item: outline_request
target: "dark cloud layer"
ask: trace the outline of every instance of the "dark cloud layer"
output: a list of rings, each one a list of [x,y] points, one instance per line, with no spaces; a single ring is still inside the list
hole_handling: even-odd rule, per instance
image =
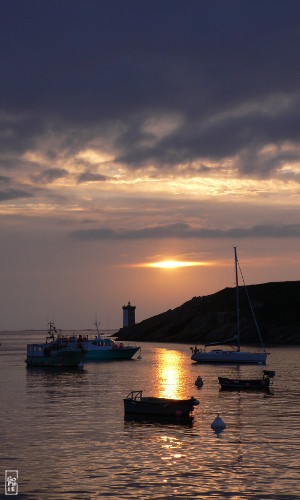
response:
[[[19,152],[36,147],[40,138],[51,131],[62,139],[61,150],[75,152],[87,142],[100,136],[118,124],[120,132],[112,138],[112,148],[117,151],[117,159],[132,168],[152,165],[171,168],[179,163],[188,163],[205,157],[220,161],[227,156],[242,155],[239,166],[241,175],[268,176],[282,164],[280,153],[267,162],[260,161],[259,152],[264,145],[289,141],[299,144],[300,134],[300,29],[300,4],[298,0],[213,0],[207,1],[157,0],[63,1],[13,0],[0,3],[1,24],[2,72],[0,87],[2,99],[0,145],[2,151]],[[182,119],[171,133],[158,137],[150,130],[145,130],[145,123],[149,117],[175,114]],[[57,152],[54,146],[49,146],[48,154],[54,156]]]
[[[300,224],[275,225],[273,224],[257,225],[247,228],[232,228],[224,230],[219,228],[209,229],[211,228],[193,228],[189,225],[184,223],[178,223],[133,230],[113,230],[108,228],[104,228],[84,230],[80,230],[73,232],[71,236],[77,239],[86,240],[127,240],[168,239],[172,238],[179,239],[189,239],[191,238],[198,239],[233,238],[237,239],[248,238],[300,238]]]
[[[90,172],[84,172],[78,176],[78,183],[89,182],[102,182],[106,180],[107,180],[107,176],[100,174],[94,174]]]
[[[22,198],[32,198],[34,195],[31,193],[21,190],[13,189],[10,189],[6,190],[0,190],[0,202],[6,202],[4,201],[14,200]]]
[[[44,170],[39,174],[33,177],[33,181],[35,178],[38,182],[47,183],[45,184],[51,183],[59,179],[63,178],[68,177],[68,171],[65,169],[55,168],[53,168]]]

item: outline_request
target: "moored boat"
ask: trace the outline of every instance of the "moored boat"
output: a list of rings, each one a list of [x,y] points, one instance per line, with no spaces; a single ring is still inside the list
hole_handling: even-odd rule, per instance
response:
[[[191,359],[199,363],[215,363],[226,364],[230,363],[235,364],[266,364],[267,355],[254,313],[243,276],[240,267],[239,267],[242,277],[246,294],[248,299],[249,305],[261,344],[262,350],[261,352],[250,352],[241,350],[240,345],[239,305],[239,296],[238,273],[238,265],[237,250],[234,246],[235,267],[236,283],[236,302],[237,324],[237,330],[235,335],[231,338],[222,342],[212,342],[205,345],[205,349],[191,348],[192,352]],[[224,345],[227,344],[233,348],[231,349],[218,349],[206,350],[206,347]]]
[[[266,364],[266,353],[251,352],[247,352],[236,350],[217,349],[213,349],[209,351],[194,348],[192,354],[191,359],[199,363],[207,363],[230,364]],[[208,348],[208,345],[204,346]]]
[[[186,399],[173,399],[153,397],[144,397],[141,390],[138,391],[131,391],[124,400],[124,408],[125,414],[145,415],[171,417],[188,417],[194,409],[195,406],[199,405],[199,401],[193,397]]]
[[[270,389],[270,385],[275,375],[275,371],[263,370],[262,378],[258,379],[233,379],[222,377],[218,377],[219,382],[222,389],[233,390],[264,390],[268,391]]]
[[[45,343],[39,343],[27,344],[27,356],[25,361],[28,366],[60,367],[75,367],[82,366],[86,351],[83,346],[79,344],[74,336],[70,337],[66,337],[61,334],[58,334],[53,322],[50,321],[48,335]]]
[[[111,338],[102,336],[99,329],[99,324],[96,320],[95,325],[97,330],[97,334],[94,339],[89,339],[88,336],[79,335],[78,341],[86,351],[85,361],[126,360],[130,360],[134,355],[140,348],[139,346],[129,345],[124,344],[121,342],[116,342]]]

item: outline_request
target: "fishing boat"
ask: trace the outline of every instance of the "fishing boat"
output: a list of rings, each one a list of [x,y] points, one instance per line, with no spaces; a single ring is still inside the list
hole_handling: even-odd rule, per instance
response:
[[[193,397],[186,399],[173,399],[153,397],[144,397],[141,390],[137,391],[131,391],[124,400],[124,408],[125,414],[171,417],[189,417],[195,406],[199,405],[199,401]]]
[[[275,375],[275,371],[263,370],[262,378],[256,379],[233,379],[222,377],[218,377],[219,382],[222,389],[233,390],[260,390],[269,391],[271,382]]]
[[[245,364],[266,364],[267,354],[264,347],[263,342],[251,303],[250,299],[240,266],[239,267],[250,308],[261,344],[262,352],[256,352],[242,351],[240,348],[240,335],[239,312],[239,296],[238,273],[238,265],[237,250],[234,246],[235,267],[236,283],[236,300],[237,322],[237,333],[231,338],[222,342],[213,342],[205,345],[205,349],[191,348],[192,352],[191,359],[199,363],[222,363]],[[206,350],[207,347],[226,345],[224,344],[230,345],[232,349],[218,349]]]
[[[95,323],[97,334],[94,339],[89,339],[88,336],[79,335],[77,339],[79,343],[86,351],[85,361],[126,360],[130,360],[134,355],[140,348],[139,346],[129,345],[124,344],[121,342],[116,342],[111,338],[102,336],[99,329],[99,323],[96,319]]]
[[[79,344],[75,336],[67,337],[63,336],[61,333],[57,333],[54,323],[50,321],[48,335],[45,343],[39,343],[27,344],[27,357],[25,361],[28,366],[60,367],[76,367],[83,366],[83,362],[86,352],[82,345]]]

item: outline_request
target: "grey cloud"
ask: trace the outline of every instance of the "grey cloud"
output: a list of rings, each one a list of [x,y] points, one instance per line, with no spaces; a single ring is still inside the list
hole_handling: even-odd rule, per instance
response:
[[[8,185],[10,182],[10,178],[8,176],[4,176],[0,175],[0,183],[4,185]]]
[[[78,176],[77,182],[79,183],[88,182],[96,182],[103,181],[103,182],[107,180],[107,176],[100,174],[96,174],[89,172],[84,172]]]
[[[255,111],[250,110],[242,115],[235,114],[234,110],[225,112],[225,117],[220,116],[213,120],[213,109],[210,116],[197,115],[185,120],[181,127],[168,136],[159,141],[153,146],[144,146],[144,135],[138,135],[136,124],[126,132],[122,139],[121,148],[123,154],[118,158],[120,162],[130,165],[135,168],[145,165],[155,165],[163,167],[172,167],[178,164],[196,161],[200,158],[208,158],[221,162],[228,156],[236,156],[241,159],[236,163],[242,175],[266,176],[272,173],[276,168],[280,168],[283,161],[295,160],[292,154],[280,152],[280,147],[286,140],[299,145],[300,138],[300,92],[286,108],[274,110],[273,114],[264,110],[257,105]],[[260,152],[263,147],[270,144],[275,144],[279,146],[278,152],[270,159],[262,158]]]
[[[39,174],[34,176],[32,176],[32,179],[37,181],[40,182],[47,183],[51,183],[58,179],[66,177],[70,176],[69,175],[68,171],[66,169],[56,168],[51,168],[43,171]]]
[[[172,224],[132,230],[113,230],[108,228],[104,228],[74,231],[71,236],[77,239],[84,240],[136,240],[159,239],[168,239],[172,238],[179,239],[201,238],[199,239],[212,238],[228,238],[233,239],[254,238],[283,238],[300,237],[300,224],[280,225],[264,224],[266,225],[257,225],[247,228],[231,228],[226,230],[220,229],[200,228],[196,229],[185,223]]]
[[[178,224],[173,224],[141,229],[137,230],[115,231],[108,228],[93,229],[87,230],[79,230],[74,232],[73,236],[80,239],[89,239],[93,240],[98,239],[137,239],[142,240],[152,238],[150,239],[156,238],[160,239],[164,238],[177,237],[181,235],[187,231],[189,227],[188,225],[183,223],[182,224],[176,223]]]
[[[226,156],[241,156],[240,175],[270,175],[281,163],[281,158],[276,156],[269,162],[256,161],[263,146],[270,143],[279,144],[287,140],[300,143],[300,97],[299,92],[300,70],[300,49],[299,36],[300,2],[279,0],[242,2],[235,0],[202,2],[191,0],[186,4],[182,0],[146,1],[76,2],[53,1],[48,4],[28,0],[25,5],[6,1],[1,8],[5,19],[0,35],[3,46],[1,92],[6,119],[0,120],[0,146],[2,151],[23,152],[37,147],[47,133],[66,138],[60,149],[71,155],[114,124],[120,130],[112,140],[112,149],[119,160],[134,169],[152,164],[160,168],[173,168],[176,164],[215,159],[221,162]],[[167,136],[149,145],[149,136],[142,130],[147,117],[175,113],[183,117],[182,124]],[[278,106],[282,99],[286,106]]]
[[[10,189],[5,191],[0,191],[0,202],[4,201],[17,199],[22,198],[31,198],[34,196],[33,194],[22,190],[14,189]]]

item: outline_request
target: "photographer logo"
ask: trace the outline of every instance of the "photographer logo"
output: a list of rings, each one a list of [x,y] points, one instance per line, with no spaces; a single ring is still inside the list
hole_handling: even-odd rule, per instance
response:
[[[5,473],[5,495],[18,495],[18,470],[6,470]]]

